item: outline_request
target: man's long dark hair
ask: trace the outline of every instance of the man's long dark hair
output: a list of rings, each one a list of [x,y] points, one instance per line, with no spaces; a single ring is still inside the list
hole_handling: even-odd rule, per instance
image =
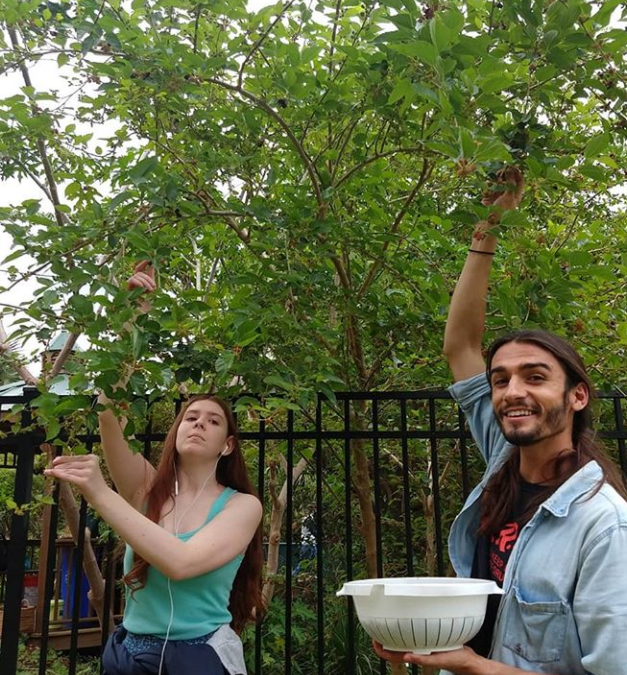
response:
[[[487,353],[487,373],[489,378],[494,356],[500,348],[511,342],[532,344],[552,354],[562,366],[566,376],[565,395],[582,382],[588,391],[589,400],[584,408],[574,413],[573,424],[572,447],[566,448],[555,457],[548,460],[545,469],[545,481],[546,489],[535,495],[522,517],[523,524],[531,518],[541,503],[583,466],[594,459],[599,464],[604,476],[594,490],[599,490],[604,482],[608,483],[627,500],[627,491],[621,474],[599,444],[594,433],[592,418],[592,404],[596,398],[594,388],[581,358],[567,341],[550,332],[541,330],[519,330],[502,336],[492,343]],[[515,448],[506,462],[490,479],[482,495],[482,511],[479,535],[489,535],[495,533],[508,521],[519,498],[521,478],[520,473],[520,448]]]

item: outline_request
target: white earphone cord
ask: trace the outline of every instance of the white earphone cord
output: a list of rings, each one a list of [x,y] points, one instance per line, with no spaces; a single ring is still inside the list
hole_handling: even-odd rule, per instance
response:
[[[205,480],[200,491],[190,505],[186,508],[181,517],[177,523],[177,502],[176,498],[178,495],[178,480],[176,467],[176,463],[174,464],[175,482],[174,486],[175,496],[173,499],[174,509],[173,517],[174,521],[174,525],[173,532],[175,536],[179,535],[178,529],[183,519],[198,500],[202,494],[208,482],[216,473],[218,462],[223,453],[221,452],[218,457],[216,464],[213,470]],[[166,634],[161,653],[159,666],[158,675],[162,675],[162,670],[164,659],[165,651],[173,621],[174,613],[174,604],[171,586],[171,580],[168,576],[167,581],[167,585],[170,603],[170,615]]]

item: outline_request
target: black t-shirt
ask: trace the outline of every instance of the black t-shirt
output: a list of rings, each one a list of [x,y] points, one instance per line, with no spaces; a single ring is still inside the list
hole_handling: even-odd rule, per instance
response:
[[[478,537],[472,568],[471,577],[492,580],[502,587],[506,569],[511,553],[522,528],[522,519],[531,501],[541,492],[546,491],[546,486],[531,483],[521,480],[519,497],[510,517],[497,533],[490,536],[482,536]],[[488,600],[485,620],[479,632],[468,644],[476,653],[487,658],[490,651],[493,632],[501,596],[497,595],[489,595]]]

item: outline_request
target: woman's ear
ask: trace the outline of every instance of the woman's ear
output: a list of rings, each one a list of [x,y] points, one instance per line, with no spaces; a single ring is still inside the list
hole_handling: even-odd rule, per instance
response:
[[[220,456],[225,456],[230,454],[233,450],[233,446],[232,437],[229,437],[226,442],[225,446],[224,447],[220,452]]]

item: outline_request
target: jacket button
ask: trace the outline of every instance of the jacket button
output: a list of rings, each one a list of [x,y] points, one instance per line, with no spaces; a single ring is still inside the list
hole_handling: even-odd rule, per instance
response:
[[[522,655],[523,649],[521,644],[519,643],[518,643],[515,648],[515,650],[518,655]]]

